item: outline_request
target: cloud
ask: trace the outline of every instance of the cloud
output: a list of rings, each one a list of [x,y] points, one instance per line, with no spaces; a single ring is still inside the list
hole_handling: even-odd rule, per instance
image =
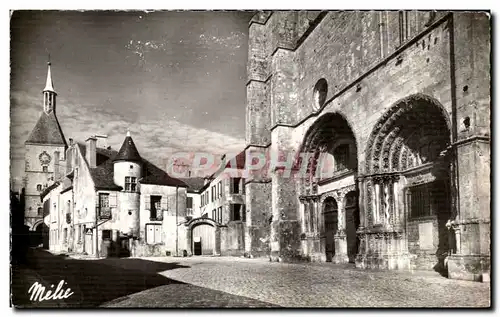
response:
[[[94,105],[80,105],[72,103],[64,99],[58,101],[57,115],[66,139],[72,138],[76,141],[83,142],[90,136],[95,134],[108,135],[108,140],[99,140],[102,146],[110,146],[118,151],[124,139],[128,128],[141,155],[164,169],[164,163],[174,152],[203,152],[210,153],[218,157],[223,154],[238,152],[244,149],[245,143],[243,139],[230,136],[180,123],[174,120],[161,118],[136,122],[122,115]],[[35,125],[42,111],[41,96],[33,96],[21,91],[11,93],[11,170],[13,176],[22,176],[24,165],[24,142]]]

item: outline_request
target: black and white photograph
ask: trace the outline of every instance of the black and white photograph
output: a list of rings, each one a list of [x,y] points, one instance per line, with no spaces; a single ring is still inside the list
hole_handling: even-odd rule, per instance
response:
[[[16,310],[47,308],[492,308],[492,206],[491,139],[493,15],[490,10],[344,10],[332,9],[313,10],[159,10],[47,10],[9,9],[9,118],[3,124],[8,127],[10,204],[10,308]]]

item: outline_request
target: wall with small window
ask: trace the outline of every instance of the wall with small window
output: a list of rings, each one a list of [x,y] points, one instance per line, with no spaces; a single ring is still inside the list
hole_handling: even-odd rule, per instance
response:
[[[140,203],[140,214],[139,229],[140,227],[139,243],[145,244],[162,245],[162,252],[174,252],[176,248],[176,240],[178,243],[178,249],[182,250],[186,249],[186,237],[185,226],[179,225],[186,221],[187,211],[187,193],[186,188],[180,187],[176,190],[176,186],[167,186],[147,184],[141,184]]]

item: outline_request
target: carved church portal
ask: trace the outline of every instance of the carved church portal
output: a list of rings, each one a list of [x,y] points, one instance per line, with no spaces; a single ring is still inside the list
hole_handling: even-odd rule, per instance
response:
[[[335,253],[335,241],[334,237],[337,231],[338,227],[338,207],[334,197],[330,197],[325,200],[323,204],[325,227],[325,238],[326,260],[327,262],[331,262]]]
[[[451,135],[446,112],[437,101],[427,96],[418,94],[407,97],[388,110],[377,123],[368,141],[366,152],[366,203],[369,225],[394,228],[404,233],[404,237],[407,241],[407,246],[395,252],[413,254],[412,261],[417,268],[428,269],[431,264],[430,256],[437,256],[437,266],[444,266],[443,256],[455,248],[450,243],[450,234],[445,222],[453,218],[451,211],[451,197],[449,189],[451,185],[450,170],[451,154],[448,150]],[[383,249],[374,243],[369,252],[380,253]],[[387,235],[391,232],[386,230]]]

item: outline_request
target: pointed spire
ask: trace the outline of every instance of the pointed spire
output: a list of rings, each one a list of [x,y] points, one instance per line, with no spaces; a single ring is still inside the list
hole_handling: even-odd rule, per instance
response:
[[[48,70],[46,84],[45,88],[43,91],[55,92],[53,85],[51,74],[51,63],[50,61],[46,64],[48,64]]]
[[[124,161],[139,162],[143,161],[130,135],[130,130],[127,129],[127,134],[125,139],[119,151],[113,160],[114,162],[119,161]]]

